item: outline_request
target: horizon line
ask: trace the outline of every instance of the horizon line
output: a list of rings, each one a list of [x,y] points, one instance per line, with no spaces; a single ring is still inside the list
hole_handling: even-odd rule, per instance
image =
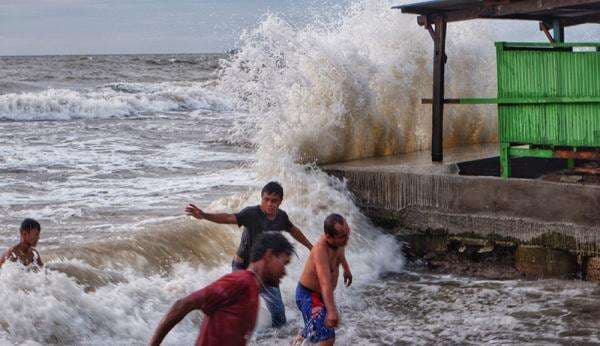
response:
[[[58,53],[50,54],[16,54],[0,55],[0,57],[40,57],[63,56],[105,56],[118,55],[122,56],[129,55],[187,55],[210,54],[229,54],[233,52],[237,51],[237,49],[232,49],[219,52],[189,52],[181,53],[183,52],[171,53],[68,53],[62,54]]]

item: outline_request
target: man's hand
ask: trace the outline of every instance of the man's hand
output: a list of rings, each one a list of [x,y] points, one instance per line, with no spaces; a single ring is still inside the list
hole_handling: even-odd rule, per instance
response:
[[[328,328],[335,328],[338,326],[339,322],[339,316],[337,310],[332,310],[334,311],[327,311],[327,314],[325,322],[325,326]]]
[[[352,284],[353,278],[352,273],[349,271],[351,270],[344,270],[343,276],[344,278],[344,283],[346,287],[348,287]]]
[[[205,212],[200,209],[194,205],[193,204],[189,204],[185,209],[186,214],[191,216],[195,218],[200,220],[205,218]]]

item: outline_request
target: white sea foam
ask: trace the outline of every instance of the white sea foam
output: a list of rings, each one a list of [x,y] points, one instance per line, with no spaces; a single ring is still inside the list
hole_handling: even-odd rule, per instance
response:
[[[50,89],[38,92],[12,93],[0,95],[0,119],[18,121],[47,120],[66,120],[82,118],[101,118],[129,116],[137,116],[162,112],[208,109],[215,111],[228,110],[230,106],[228,102],[211,91],[205,83],[164,82],[166,83],[120,83],[110,84],[100,88],[80,90],[58,89]]]
[[[151,276],[147,278],[129,275],[127,284],[112,285],[101,288],[92,293],[87,293],[64,274],[53,271],[38,273],[27,272],[15,265],[9,263],[0,273],[0,316],[1,324],[8,324],[9,339],[13,344],[35,340],[43,344],[90,344],[97,345],[106,344],[108,339],[113,344],[146,344],[151,335],[153,326],[174,299],[218,277],[219,271],[203,269],[193,269],[183,264],[168,277]],[[198,314],[192,319],[187,319],[168,339],[174,344],[192,344],[197,330]]]
[[[227,263],[233,249],[231,240],[240,236],[236,228],[179,220],[175,224],[183,226],[175,228],[168,223],[154,227],[152,233],[143,232],[133,240],[126,239],[59,249],[45,255],[48,269],[38,273],[29,272],[17,264],[7,263],[0,272],[0,330],[6,331],[6,340],[15,343],[34,341],[42,343],[78,344],[82,343],[98,345],[108,340],[117,344],[145,344],[161,316],[175,300],[207,284],[230,270]],[[352,260],[355,279],[353,291],[374,279],[382,266],[378,259],[373,259],[374,245],[382,252],[393,251],[393,242],[375,244],[362,237],[353,239],[353,246],[362,248]],[[306,251],[300,250],[300,259],[294,258],[282,287],[290,324],[280,336],[288,339],[301,327],[301,320],[295,308],[293,294]],[[197,335],[200,314],[194,313],[167,337],[167,344],[191,344]],[[262,306],[258,329],[265,329],[269,323],[268,313]],[[158,275],[167,262],[172,263],[166,275]],[[320,232],[306,229],[307,236],[314,239]],[[233,198],[228,203],[245,203],[244,198]],[[388,258],[380,257],[388,266],[395,263]],[[223,249],[222,241],[230,241]],[[165,250],[173,259],[165,258]],[[347,299],[356,299],[349,292]]]

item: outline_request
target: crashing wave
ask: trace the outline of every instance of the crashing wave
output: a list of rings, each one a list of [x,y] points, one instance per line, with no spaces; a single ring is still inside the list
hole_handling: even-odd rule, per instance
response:
[[[430,64],[432,44],[427,32],[414,23],[414,18],[391,10],[387,1],[356,1],[344,15],[331,21],[298,28],[275,16],[267,17],[255,30],[247,32],[241,39],[241,49],[228,64],[221,77],[222,82],[232,93],[237,105],[246,109],[257,119],[258,129],[262,134],[256,138],[270,136],[272,144],[262,146],[263,150],[269,152],[274,148],[288,148],[295,151],[294,155],[305,163],[315,161],[322,163],[388,155],[425,149],[429,147],[431,122],[430,107],[421,104],[421,98],[431,95],[431,77]],[[485,28],[459,24],[454,26],[452,33],[463,37],[448,43],[449,56],[460,49],[460,59],[449,60],[447,76],[447,95],[492,95],[495,84],[493,69],[493,42]],[[495,141],[496,128],[493,110],[481,112],[479,107],[446,108],[446,145]],[[477,69],[477,78],[463,78],[469,73]],[[485,50],[476,47],[490,48]]]

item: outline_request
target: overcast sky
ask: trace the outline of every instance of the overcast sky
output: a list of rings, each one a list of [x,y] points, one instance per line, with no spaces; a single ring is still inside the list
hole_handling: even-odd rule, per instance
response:
[[[234,48],[242,30],[256,26],[266,13],[274,13],[294,24],[302,24],[324,13],[342,13],[352,0],[0,0],[0,55],[82,54],[131,53],[186,53],[221,52]],[[600,31],[597,25],[592,28],[586,26],[567,30],[567,39],[591,38],[596,41],[600,40]],[[521,29],[512,31],[516,39],[525,34],[542,39],[536,25],[531,23],[514,24]],[[419,1],[397,0],[397,4]],[[507,32],[507,39],[511,39],[511,33]]]
[[[292,23],[302,23],[323,10],[341,10],[349,0],[67,0],[0,0],[0,55],[61,54],[142,53],[178,53],[221,52],[235,47],[236,41],[243,29],[255,26],[266,13],[276,13]]]

